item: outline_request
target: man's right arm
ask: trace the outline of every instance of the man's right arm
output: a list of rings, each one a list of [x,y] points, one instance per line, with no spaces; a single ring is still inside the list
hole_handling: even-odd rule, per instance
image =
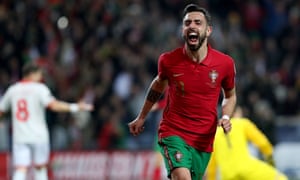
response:
[[[145,119],[147,115],[150,111],[152,107],[160,98],[164,92],[167,86],[168,81],[167,80],[163,80],[161,79],[157,76],[158,77],[155,77],[151,84],[149,88],[145,99],[144,104],[138,116],[138,118],[140,118]]]
[[[52,94],[50,90],[45,84],[41,84],[39,87],[40,97],[41,100],[44,105],[49,109],[56,112],[72,112],[85,111],[89,111],[93,110],[93,105],[82,102],[76,103],[71,103],[64,101],[56,99]]]
[[[158,76],[155,78],[154,79],[149,87],[144,103],[136,119],[135,119],[128,124],[130,132],[131,133],[135,136],[141,133],[144,129],[144,127],[143,126],[147,115],[151,110],[151,109],[156,102],[158,101],[165,90],[167,86],[168,82],[167,80],[163,80],[158,77],[160,76]]]
[[[72,112],[85,111],[89,111],[93,110],[93,105],[82,102],[78,103],[70,103],[58,100],[53,100],[48,106],[49,109],[56,112]]]

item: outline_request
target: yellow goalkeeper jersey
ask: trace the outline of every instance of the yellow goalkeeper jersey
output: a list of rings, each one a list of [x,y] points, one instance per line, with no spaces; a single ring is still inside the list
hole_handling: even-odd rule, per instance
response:
[[[229,134],[225,135],[222,128],[218,127],[215,138],[214,146],[214,150],[207,170],[207,180],[217,180],[216,172],[218,167],[220,178],[222,180],[260,180],[287,179],[284,175],[279,173],[274,167],[256,158],[251,155],[248,149],[248,143],[250,142],[257,147],[264,156],[269,157],[273,152],[273,148],[271,144],[264,134],[256,127],[256,125],[246,118],[231,118],[232,125],[232,129]]]

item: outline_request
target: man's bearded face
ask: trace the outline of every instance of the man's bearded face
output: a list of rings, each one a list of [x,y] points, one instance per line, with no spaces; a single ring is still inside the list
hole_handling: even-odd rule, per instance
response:
[[[205,39],[207,38],[206,31],[205,31],[202,33],[201,33],[198,31],[194,29],[188,29],[185,35],[184,34],[184,39],[188,47],[191,51],[197,51],[202,45]]]

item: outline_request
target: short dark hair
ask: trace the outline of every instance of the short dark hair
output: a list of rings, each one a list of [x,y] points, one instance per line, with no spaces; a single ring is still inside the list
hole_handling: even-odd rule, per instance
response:
[[[43,70],[41,68],[41,67],[34,63],[28,63],[24,65],[22,69],[22,76],[25,77],[23,76],[28,76],[29,74],[39,71]]]
[[[211,26],[212,26],[212,23],[211,16],[207,10],[206,9],[195,4],[189,4],[184,8],[182,18],[184,18],[187,13],[194,12],[200,12],[204,14],[206,20],[208,25]]]

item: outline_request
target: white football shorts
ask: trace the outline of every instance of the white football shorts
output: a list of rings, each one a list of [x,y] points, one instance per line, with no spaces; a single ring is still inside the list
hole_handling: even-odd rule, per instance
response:
[[[49,159],[50,149],[50,145],[48,144],[13,144],[12,153],[12,155],[14,166],[24,166],[39,165],[43,165],[48,163]]]

